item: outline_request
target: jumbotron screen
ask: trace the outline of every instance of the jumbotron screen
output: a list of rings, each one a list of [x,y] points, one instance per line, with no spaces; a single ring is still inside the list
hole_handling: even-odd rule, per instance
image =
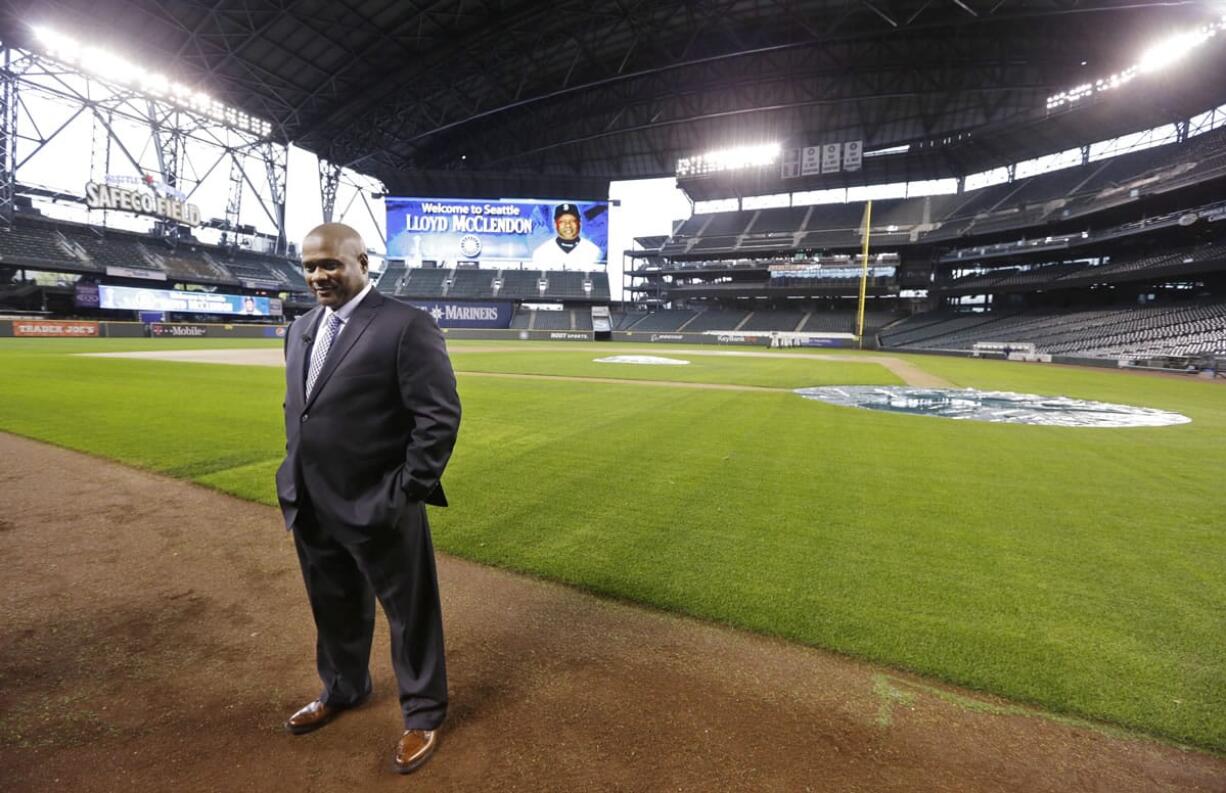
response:
[[[107,309],[130,310],[136,311],[220,314],[269,317],[283,315],[282,301],[274,298],[226,294],[98,285],[99,308]]]
[[[529,268],[581,270],[603,267],[607,264],[608,230],[608,202],[524,199],[481,200],[403,197],[386,197],[388,258],[406,260],[412,267],[424,262],[433,262],[440,267],[451,267],[460,262],[474,262],[499,266],[522,265]]]

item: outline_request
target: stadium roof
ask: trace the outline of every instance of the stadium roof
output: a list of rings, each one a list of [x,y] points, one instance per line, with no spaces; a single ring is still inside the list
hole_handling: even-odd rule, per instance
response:
[[[570,184],[572,194],[601,193],[607,179],[671,175],[676,158],[714,148],[769,140],[810,141],[863,139],[869,149],[975,129],[998,131],[940,154],[940,166],[968,168],[994,159],[994,151],[1085,136],[1110,121],[1079,110],[1044,138],[1027,126],[1050,95],[1126,67],[1153,39],[1221,16],[1221,4],[1189,0],[641,0],[525,2],[521,0],[175,0],[10,0],[0,12],[0,37],[20,47],[27,44],[30,24],[41,24],[117,52],[273,123],[275,136],[382,179],[393,192],[508,195]],[[1176,118],[1199,99],[1168,91],[1148,100],[1140,116]],[[1204,79],[1198,93],[1226,94],[1222,80]]]

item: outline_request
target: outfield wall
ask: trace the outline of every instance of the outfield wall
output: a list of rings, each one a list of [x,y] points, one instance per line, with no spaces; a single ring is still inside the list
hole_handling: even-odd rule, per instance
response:
[[[6,319],[0,321],[0,337],[83,338],[97,337],[104,338],[203,338],[284,338],[286,325],[268,325],[221,323],[151,323],[85,320]]]
[[[171,337],[202,338],[283,338],[287,326],[281,325],[185,323],[152,323],[82,320],[13,319],[0,321],[0,336],[83,338],[88,337],[118,338]],[[772,336],[771,332],[744,332],[696,333],[614,331],[610,335],[612,341],[623,342],[769,347]],[[464,328],[442,328],[447,338],[465,340],[512,341],[595,341],[595,333],[589,330],[547,330]],[[851,347],[851,340],[840,338],[822,338],[814,336],[800,346],[819,347]]]

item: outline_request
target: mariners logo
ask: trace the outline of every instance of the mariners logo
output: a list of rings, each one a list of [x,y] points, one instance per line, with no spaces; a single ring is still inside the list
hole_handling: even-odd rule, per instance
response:
[[[460,241],[460,253],[466,257],[473,258],[479,256],[482,250],[482,244],[480,238],[471,234],[462,237]]]

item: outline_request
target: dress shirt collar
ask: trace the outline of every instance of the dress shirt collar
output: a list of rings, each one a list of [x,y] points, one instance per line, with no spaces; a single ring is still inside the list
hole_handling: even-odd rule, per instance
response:
[[[321,319],[321,324],[327,321],[335,313],[340,320],[342,329],[350,317],[364,298],[372,290],[372,284],[368,282],[364,288],[356,295],[339,308],[334,311],[331,307],[325,307],[324,313]]]

